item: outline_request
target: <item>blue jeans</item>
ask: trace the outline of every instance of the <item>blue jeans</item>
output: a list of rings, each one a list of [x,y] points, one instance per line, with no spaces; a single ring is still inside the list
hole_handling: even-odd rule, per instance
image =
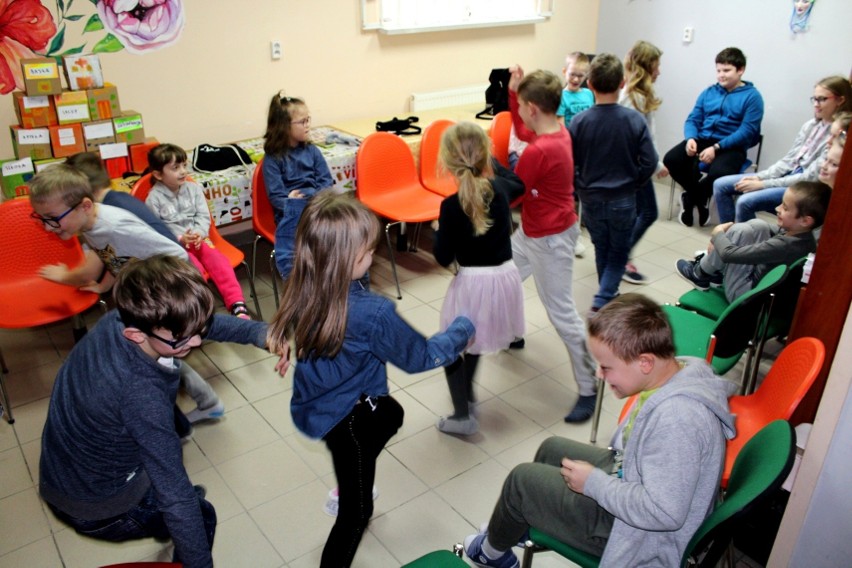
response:
[[[636,202],[637,216],[633,228],[631,239],[631,249],[635,246],[647,230],[656,220],[658,216],[658,209],[653,181],[652,179],[643,185],[636,194]]]
[[[75,529],[79,533],[96,539],[117,542],[151,537],[159,539],[169,539],[170,535],[152,485],[138,504],[125,513],[111,518],[94,521],[83,520],[71,516],[48,504],[58,518]],[[217,520],[215,509],[212,504],[201,496],[201,486],[195,486],[201,509],[209,545],[212,549]],[[174,562],[180,562],[180,558],[175,554]]]
[[[739,192],[734,189],[734,185],[748,174],[738,174],[720,178],[714,182],[713,191],[721,223],[732,222],[741,223],[755,218],[757,212],[764,211],[775,214],[775,208],[781,203],[786,187],[772,187],[746,193]]]
[[[600,308],[617,296],[619,284],[624,272],[632,244],[631,240],[636,219],[636,196],[632,196],[605,202],[583,202],[583,217],[595,249],[595,258],[599,287],[592,304],[592,308]]]
[[[283,214],[276,228],[274,249],[276,266],[285,281],[292,269],[294,253],[296,230],[303,211],[309,202],[311,198],[286,198]]]

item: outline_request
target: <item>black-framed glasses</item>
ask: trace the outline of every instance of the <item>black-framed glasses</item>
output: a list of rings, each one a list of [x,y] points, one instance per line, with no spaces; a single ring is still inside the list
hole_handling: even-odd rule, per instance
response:
[[[36,220],[41,222],[45,225],[49,227],[57,229],[60,228],[60,224],[61,220],[71,213],[75,209],[83,202],[81,201],[76,204],[60,215],[56,217],[43,217],[35,212],[31,213],[30,217]]]
[[[212,323],[213,317],[212,314],[205,323],[201,330],[196,333],[193,333],[183,338],[177,338],[170,340],[164,338],[150,331],[146,333],[149,336],[154,338],[167,345],[173,350],[177,350],[183,347],[196,335],[200,335],[202,338],[205,337]]]
[[[826,101],[836,97],[832,96],[811,96],[809,99],[812,104],[816,103],[821,104],[825,103]]]

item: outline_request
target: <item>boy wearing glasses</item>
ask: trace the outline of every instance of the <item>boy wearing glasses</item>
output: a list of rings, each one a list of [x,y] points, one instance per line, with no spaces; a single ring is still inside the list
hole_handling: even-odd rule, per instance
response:
[[[562,95],[560,104],[556,115],[562,117],[567,128],[575,115],[592,107],[595,103],[595,99],[591,90],[582,86],[589,73],[590,63],[588,56],[581,52],[573,52],[567,56],[564,69],[565,86]]]
[[[187,567],[212,567],[211,551],[216,523],[215,509],[205,498],[205,488],[192,485],[182,462],[181,442],[173,425],[173,412],[179,381],[179,360],[202,343],[202,338],[265,346],[266,324],[213,314],[213,295],[200,274],[189,264],[172,256],[160,255],[132,261],[117,275],[113,296],[117,309],[107,313],[72,351],[56,376],[42,438],[39,492],[56,516],[81,534],[113,542],[150,537],[174,540],[176,561]],[[282,373],[285,366],[280,361],[276,368]]]

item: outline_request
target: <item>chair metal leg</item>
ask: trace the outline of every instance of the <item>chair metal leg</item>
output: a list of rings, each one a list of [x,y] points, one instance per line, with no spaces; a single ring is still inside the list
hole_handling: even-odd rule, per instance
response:
[[[393,248],[390,237],[389,232],[391,226],[400,224],[400,222],[393,222],[386,224],[385,230],[386,240],[388,247],[389,254],[392,267],[392,271],[397,291],[397,299],[400,300],[402,299],[401,290],[397,273],[395,261],[394,256]]]
[[[256,233],[252,245],[252,253],[251,270],[251,274],[254,275],[256,274],[256,262],[257,248],[258,242],[262,237]]]
[[[12,424],[15,422],[11,408],[8,395],[5,384],[4,374],[9,373],[6,363],[1,350],[0,351],[0,366],[2,366],[2,373],[0,373],[0,415],[4,415],[8,423]]]
[[[262,320],[262,314],[257,294],[255,290],[254,279],[253,273],[248,263],[244,259],[241,263],[245,269],[247,273],[250,289],[250,293],[255,305],[257,317]]]
[[[280,301],[278,288],[277,284],[279,276],[277,271],[277,267],[275,266],[274,249],[270,254],[269,260],[273,291],[276,310],[279,308]]]
[[[525,542],[523,557],[521,563],[521,568],[531,568],[532,566],[533,556],[535,553],[547,550],[547,549],[540,546],[529,540]]]
[[[602,409],[602,405],[605,389],[605,383],[602,379],[598,379],[597,388],[597,394],[590,438],[590,443],[595,445]]]
[[[671,181],[670,193],[669,204],[669,208],[668,221],[672,220],[673,216],[674,200],[676,187],[676,183],[673,178]]]
[[[79,342],[86,334],[88,330],[84,320],[81,314],[75,314],[72,319],[72,332],[75,343]]]

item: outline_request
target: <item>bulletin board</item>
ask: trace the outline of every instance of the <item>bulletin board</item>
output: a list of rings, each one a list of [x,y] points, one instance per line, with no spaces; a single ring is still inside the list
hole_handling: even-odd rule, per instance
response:
[[[361,0],[362,26],[363,30],[375,30],[388,34],[406,34],[483,27],[530,24],[546,21],[552,14],[553,0]]]

